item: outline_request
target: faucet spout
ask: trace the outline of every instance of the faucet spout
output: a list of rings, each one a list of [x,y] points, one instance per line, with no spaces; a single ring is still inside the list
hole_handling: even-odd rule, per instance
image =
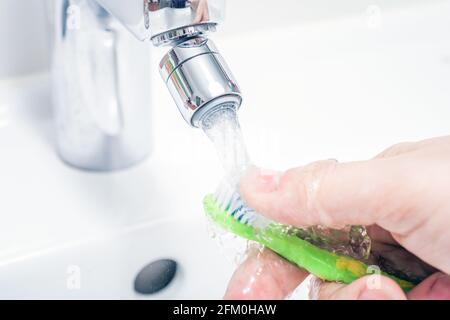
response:
[[[74,166],[88,170],[107,171],[128,167],[142,160],[149,152],[149,109],[151,102],[150,81],[150,42],[157,46],[169,45],[171,49],[160,63],[160,72],[170,92],[184,119],[193,127],[199,127],[202,117],[222,107],[238,109],[242,100],[240,89],[230,70],[214,44],[206,36],[208,31],[213,31],[221,20],[224,10],[224,0],[54,0],[55,32],[53,54],[53,90],[58,137],[58,152],[64,161]]]
[[[127,0],[96,0],[107,10],[118,19],[141,40],[150,40],[157,46],[169,44],[173,46],[170,52],[165,55],[160,64],[160,73],[183,117],[192,127],[198,127],[201,116],[220,105],[238,109],[242,100],[240,90],[228,66],[211,40],[207,39],[205,34],[209,31],[215,31],[217,24],[221,21],[224,10],[224,0]]]

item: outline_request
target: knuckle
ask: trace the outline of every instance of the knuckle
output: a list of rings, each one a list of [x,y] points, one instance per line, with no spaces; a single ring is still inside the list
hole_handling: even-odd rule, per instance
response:
[[[410,142],[402,142],[394,145],[381,152],[377,158],[385,158],[390,157],[401,154],[402,153],[410,149],[416,143]]]
[[[285,217],[287,222],[294,225],[302,224],[302,226],[308,224],[308,221],[304,219],[307,217],[306,212],[307,212],[306,201],[307,194],[306,189],[305,174],[303,168],[297,168],[286,171],[282,178],[281,189],[281,203],[283,203]]]
[[[301,220],[305,226],[316,224],[319,222],[324,223],[328,218],[323,216],[321,190],[323,184],[330,172],[334,170],[337,164],[337,161],[327,160],[312,163],[302,168],[293,169],[289,170],[284,174],[283,179],[282,191],[283,201],[287,209],[287,214],[292,217],[298,222],[300,214]]]
[[[325,225],[332,225],[333,223],[331,217],[328,213],[325,197],[326,193],[324,191],[328,179],[336,169],[338,163],[335,161],[319,161],[308,166],[306,178],[306,194],[305,198],[308,211],[315,216],[316,223],[319,222]]]

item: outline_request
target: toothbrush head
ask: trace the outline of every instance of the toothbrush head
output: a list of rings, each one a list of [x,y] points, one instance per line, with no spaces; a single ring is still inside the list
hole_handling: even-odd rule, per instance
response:
[[[205,197],[203,203],[205,212],[208,218],[221,228],[225,230],[248,240],[257,241],[257,234],[256,229],[247,223],[240,222],[234,217],[229,214],[227,210],[222,208],[217,201],[215,195],[211,194]]]
[[[212,202],[209,204],[213,204],[224,213],[243,225],[248,225],[259,229],[267,227],[272,222],[255,212],[255,211],[245,204],[236,187],[237,183],[230,178],[223,181],[214,194],[209,196]]]

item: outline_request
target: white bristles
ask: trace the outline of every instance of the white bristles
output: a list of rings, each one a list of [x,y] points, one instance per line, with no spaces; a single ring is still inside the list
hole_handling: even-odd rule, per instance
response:
[[[235,188],[233,188],[229,182],[230,181],[224,181],[219,187],[215,194],[216,201],[218,206],[222,209],[226,210],[229,205],[229,204],[232,199],[235,192]]]
[[[221,209],[225,211],[236,220],[243,224],[250,225],[255,227],[262,228],[266,227],[270,222],[269,220],[258,214],[252,209],[245,205],[245,204],[239,193],[237,192],[236,187],[234,187],[228,182],[226,181],[220,185],[215,194],[215,198],[217,206]]]

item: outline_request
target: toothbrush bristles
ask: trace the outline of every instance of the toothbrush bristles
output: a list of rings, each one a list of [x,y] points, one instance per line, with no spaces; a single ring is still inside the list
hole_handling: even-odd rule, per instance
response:
[[[257,215],[253,210],[245,205],[243,200],[238,192],[228,183],[223,183],[216,192],[214,196],[217,206],[238,221],[243,224],[252,224],[258,220]]]

